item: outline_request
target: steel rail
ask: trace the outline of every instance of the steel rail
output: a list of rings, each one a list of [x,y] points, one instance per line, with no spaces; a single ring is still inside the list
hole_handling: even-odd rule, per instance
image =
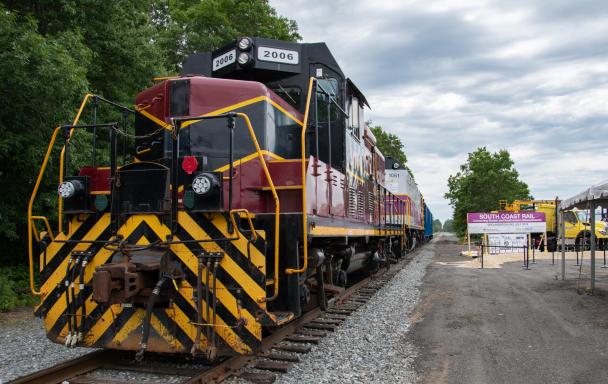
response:
[[[43,384],[60,383],[76,376],[89,372],[106,365],[117,358],[116,351],[110,350],[98,350],[80,357],[62,362],[56,365],[30,374],[16,379],[7,383],[8,384]]]

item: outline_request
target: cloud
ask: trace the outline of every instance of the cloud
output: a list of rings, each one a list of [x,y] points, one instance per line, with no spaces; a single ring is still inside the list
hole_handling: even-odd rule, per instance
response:
[[[421,0],[372,2],[366,1],[270,0],[280,14],[297,20],[304,42],[325,41],[347,75],[353,79],[367,96],[373,109],[366,116],[399,136],[405,144],[408,159],[421,189],[435,214],[443,221],[451,216],[451,209],[443,198],[447,180],[478,146],[487,146],[490,150],[507,149],[512,154],[516,167],[536,198],[569,197],[593,183],[606,179],[608,120],[608,8],[603,0],[506,1],[490,0]]]

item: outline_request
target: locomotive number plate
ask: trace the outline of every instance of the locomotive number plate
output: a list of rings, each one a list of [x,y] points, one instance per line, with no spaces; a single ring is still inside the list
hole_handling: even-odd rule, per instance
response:
[[[213,59],[213,71],[215,71],[236,62],[236,50],[232,49],[234,50],[232,50],[221,55]]]
[[[259,60],[289,64],[299,64],[299,52],[297,51],[275,48],[259,46],[257,50],[257,55]]]

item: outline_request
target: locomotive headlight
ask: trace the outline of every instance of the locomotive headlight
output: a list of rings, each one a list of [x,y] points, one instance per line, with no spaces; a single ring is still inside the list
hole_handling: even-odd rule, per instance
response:
[[[252,45],[251,39],[247,37],[243,37],[245,38],[241,38],[238,43],[238,48],[242,51],[246,51],[250,49]]]
[[[394,164],[393,162],[393,167],[394,169],[398,169],[400,166],[400,164],[396,162]]]
[[[71,198],[75,194],[76,190],[76,185],[71,181],[65,181],[60,184],[60,185],[58,189],[58,192],[61,197],[65,199]]]
[[[252,60],[251,55],[248,53],[242,52],[244,53],[239,54],[238,59],[238,63],[242,66],[244,66],[250,64]]]
[[[210,192],[212,186],[213,180],[207,175],[203,174],[201,175],[197,175],[193,180],[192,184],[192,188],[195,193],[199,195],[204,195]]]

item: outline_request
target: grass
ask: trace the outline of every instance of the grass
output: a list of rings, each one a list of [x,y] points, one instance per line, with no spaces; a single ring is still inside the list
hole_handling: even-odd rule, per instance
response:
[[[29,274],[27,266],[11,266],[9,267],[0,267],[0,311],[5,312],[20,307],[33,305],[37,302],[36,298],[31,293],[29,287]]]

